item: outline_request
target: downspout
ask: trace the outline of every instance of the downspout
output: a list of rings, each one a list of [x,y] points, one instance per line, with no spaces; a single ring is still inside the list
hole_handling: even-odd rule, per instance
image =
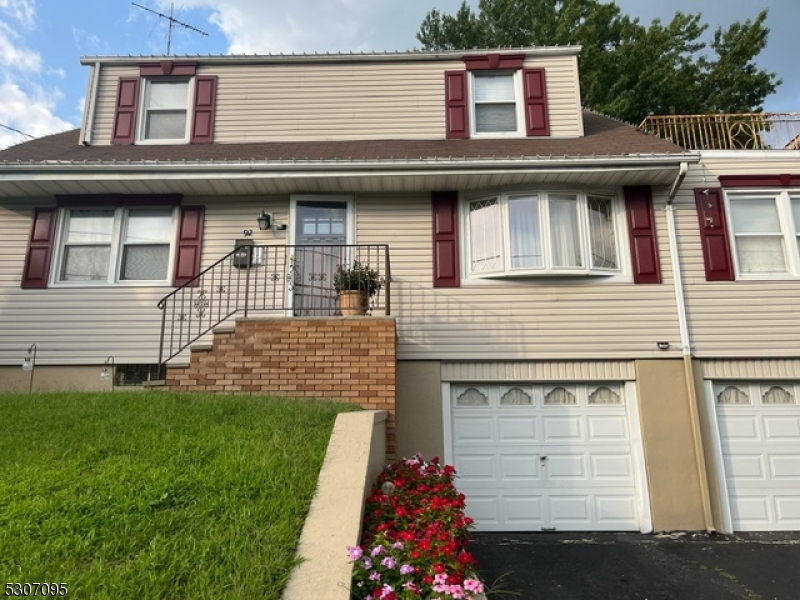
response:
[[[692,431],[695,448],[695,459],[700,477],[699,482],[705,529],[709,532],[715,532],[708,485],[708,477],[705,460],[697,402],[697,392],[692,364],[691,345],[679,257],[676,232],[674,199],[688,171],[688,163],[681,162],[678,174],[670,190],[667,203],[666,210],[669,240],[670,257],[673,268],[673,278],[679,324],[681,346],[692,427]]]
[[[95,62],[90,69],[90,75],[87,93],[87,110],[84,111],[85,115],[82,125],[82,134],[81,143],[86,146],[91,145],[94,120],[96,105],[96,99],[99,87],[100,71],[100,66],[99,62]]]

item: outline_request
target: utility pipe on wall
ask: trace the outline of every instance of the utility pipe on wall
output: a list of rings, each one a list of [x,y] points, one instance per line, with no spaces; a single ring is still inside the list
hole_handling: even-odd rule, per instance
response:
[[[679,173],[670,190],[666,208],[670,255],[670,259],[673,266],[673,280],[679,324],[684,370],[689,401],[690,416],[692,423],[692,431],[695,448],[695,458],[699,474],[699,484],[705,529],[710,532],[715,531],[711,506],[707,472],[697,402],[697,393],[692,365],[691,346],[691,340],[689,332],[685,298],[682,282],[682,277],[678,251],[675,219],[674,198],[688,170],[688,163],[682,162],[679,169]]]

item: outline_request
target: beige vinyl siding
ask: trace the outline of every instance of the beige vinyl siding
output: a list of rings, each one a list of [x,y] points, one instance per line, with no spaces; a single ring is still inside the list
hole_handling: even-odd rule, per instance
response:
[[[218,75],[215,133],[215,143],[373,139],[440,139],[445,138],[444,71],[465,69],[463,61],[416,61],[405,62],[367,62],[361,63],[245,65],[237,64],[198,67],[198,75]],[[525,67],[545,67],[552,137],[578,137],[583,134],[576,61],[574,56],[527,59]],[[111,144],[118,78],[138,76],[138,68],[102,65],[98,90],[98,99],[92,132],[93,145]]]
[[[94,121],[91,125],[92,145],[109,145],[111,142],[116,104],[116,99],[119,77],[139,77],[139,67],[123,67],[102,65],[99,71],[99,79],[97,93],[97,101],[94,116]]]
[[[759,359],[721,360],[702,360],[702,370],[704,379],[723,380],[741,380],[745,379],[766,381],[773,380],[797,380],[800,376],[800,359],[786,359],[782,360],[774,359]]]
[[[42,364],[99,364],[112,355],[116,364],[157,362],[161,320],[161,314],[157,307],[159,300],[174,289],[171,285],[149,286],[55,287],[39,290],[21,289],[20,285],[34,206],[55,206],[54,199],[45,198],[17,203],[5,201],[0,207],[0,337],[0,364],[20,364],[30,343],[37,343],[37,363]],[[233,249],[236,238],[244,238],[243,229],[252,229],[255,244],[286,244],[287,234],[274,231],[260,232],[255,221],[262,210],[272,211],[277,222],[288,222],[288,197],[241,197],[233,199],[218,197],[184,197],[183,205],[206,205],[202,268],[206,268]]]
[[[358,243],[390,243],[392,265],[392,315],[398,319],[398,358],[404,359],[474,360],[660,358],[677,355],[680,345],[675,299],[668,262],[668,241],[662,201],[656,217],[664,283],[649,285],[604,282],[602,278],[582,278],[566,283],[559,278],[517,280],[449,289],[432,287],[431,203],[429,195],[397,198],[381,197],[358,197]],[[657,341],[670,341],[671,350],[664,352],[657,349]]]
[[[689,326],[695,357],[784,357],[797,356],[800,351],[800,279],[787,279],[767,281],[742,280],[726,282],[706,282],[693,188],[719,187],[719,175],[758,175],[788,173],[800,173],[800,152],[781,151],[737,151],[704,153],[700,164],[692,166],[675,200],[677,228]]]
[[[398,358],[458,361],[607,361],[677,356],[680,345],[668,251],[662,191],[657,202],[656,218],[664,284],[647,285],[605,281],[601,278],[582,278],[568,282],[557,278],[495,282],[452,289],[432,288],[431,195],[355,195],[357,244],[390,244],[392,276],[392,316],[398,320]],[[55,288],[25,291],[19,288],[32,212],[29,202],[17,205],[5,203],[0,212],[0,364],[19,363],[27,346],[37,342],[41,364],[96,364],[113,355],[117,364],[156,362],[161,316],[156,304],[172,287],[139,287]],[[252,229],[255,244],[287,244],[289,232],[259,231],[255,220],[263,209],[274,214],[275,222],[289,222],[289,195],[233,197],[184,197],[183,204],[206,206],[202,268],[206,268],[232,250],[245,229]],[[657,341],[670,341],[671,349],[665,352],[657,349]]]
[[[519,362],[515,361],[501,362],[442,362],[441,367],[441,381],[461,382],[520,381],[606,381],[635,380],[636,376],[634,361],[607,361]]]
[[[6,200],[0,207],[0,333],[0,364],[21,363],[30,344],[37,344],[37,365],[102,363],[108,356],[113,356],[116,364],[157,362],[157,339],[160,331],[160,314],[156,307],[158,300],[170,291],[170,287],[128,287],[24,289],[20,287],[34,206],[55,206],[53,199],[25,200],[24,204]]]

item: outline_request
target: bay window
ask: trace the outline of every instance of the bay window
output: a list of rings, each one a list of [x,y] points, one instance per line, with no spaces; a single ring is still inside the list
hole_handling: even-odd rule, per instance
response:
[[[775,192],[727,192],[727,198],[729,219],[732,241],[734,262],[738,275],[743,278],[776,278],[800,275],[800,262],[798,230],[800,223],[800,194],[793,194],[787,191]]]
[[[175,224],[175,208],[70,208],[63,210],[61,231],[55,273],[56,283],[108,284],[140,282],[167,283],[169,279]]]
[[[466,249],[467,276],[475,278],[497,276],[532,275],[612,275],[621,273],[619,238],[619,221],[623,206],[615,196],[580,192],[537,191],[535,192],[500,194],[466,200],[463,206]]]

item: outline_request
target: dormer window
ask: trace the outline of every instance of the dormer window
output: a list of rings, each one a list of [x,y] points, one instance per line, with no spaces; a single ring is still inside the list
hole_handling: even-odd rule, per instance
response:
[[[120,77],[117,88],[116,108],[111,143],[118,144],[160,143],[176,144],[185,143],[202,144],[214,142],[216,102],[217,75],[197,75],[197,64],[192,61],[179,61],[166,60],[156,63],[140,63],[138,77]]]
[[[142,112],[140,119],[141,125],[139,136],[140,141],[156,140],[163,141],[167,140],[184,142],[188,140],[188,132],[189,84],[189,80],[157,79],[146,79],[143,93]]]
[[[445,98],[445,134],[448,139],[465,139],[473,137],[550,137],[550,129],[545,68],[524,68],[524,54],[485,54],[464,56],[465,70],[445,70],[444,94]]]
[[[474,133],[478,135],[489,133],[505,133],[522,134],[519,130],[520,117],[518,107],[518,79],[514,72],[474,72],[472,76],[473,117]]]

